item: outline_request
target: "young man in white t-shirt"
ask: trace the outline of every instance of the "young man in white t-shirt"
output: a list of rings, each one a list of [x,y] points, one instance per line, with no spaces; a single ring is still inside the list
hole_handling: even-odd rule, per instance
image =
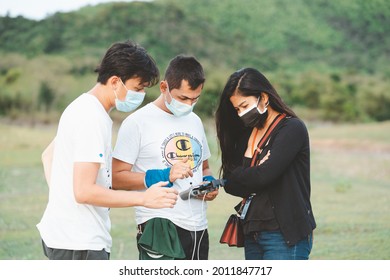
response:
[[[180,56],[173,58],[166,71],[164,80],[160,82],[161,95],[153,102],[148,104],[128,117],[121,125],[113,154],[113,185],[114,189],[133,190],[147,190],[152,183],[159,180],[169,180],[169,186],[181,192],[188,190],[192,186],[196,186],[207,180],[213,180],[208,162],[210,152],[202,123],[200,119],[192,110],[201,95],[205,79],[203,69],[199,62],[194,57]],[[196,198],[183,199],[179,198],[174,208],[168,209],[147,209],[143,207],[136,207],[136,219],[139,229],[138,240],[150,220],[156,218],[169,220],[176,228],[177,234],[185,254],[185,259],[208,259],[209,242],[208,238],[206,212],[207,206],[205,202],[212,200],[218,195],[218,189],[203,196]],[[138,246],[142,260],[142,249]],[[154,232],[150,235],[163,233]],[[157,242],[164,242],[163,238]]]
[[[96,70],[98,74],[97,83],[93,88],[76,99],[66,108],[60,119],[56,136],[49,148],[52,152],[46,150],[43,155],[52,154],[51,162],[44,161],[46,175],[49,187],[49,199],[47,207],[41,220],[37,227],[41,236],[45,255],[50,259],[109,259],[112,242],[110,228],[109,207],[120,207],[141,206],[153,208],[172,208],[176,202],[178,192],[166,187],[167,182],[158,182],[146,192],[140,193],[112,190],[111,164],[112,160],[111,150],[112,121],[108,114],[112,108],[116,107],[119,111],[128,112],[135,110],[142,102],[145,94],[144,88],[153,86],[158,82],[159,72],[154,61],[141,46],[128,42],[114,44],[108,49],[100,65]]]

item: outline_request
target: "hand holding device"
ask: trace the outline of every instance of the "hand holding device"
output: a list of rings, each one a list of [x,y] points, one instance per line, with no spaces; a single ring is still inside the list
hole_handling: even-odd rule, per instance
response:
[[[186,200],[190,198],[195,198],[199,196],[200,195],[204,195],[208,193],[216,190],[220,187],[224,187],[226,180],[222,179],[214,179],[216,180],[206,181],[199,185],[194,187],[190,187],[188,190],[184,191],[179,194],[182,199]]]

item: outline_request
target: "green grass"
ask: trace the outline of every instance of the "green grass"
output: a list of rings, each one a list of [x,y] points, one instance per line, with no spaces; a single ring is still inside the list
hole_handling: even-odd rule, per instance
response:
[[[317,223],[317,228],[314,233],[314,245],[311,255],[311,259],[339,260],[352,259],[373,260],[390,259],[390,122],[353,125],[332,125],[308,124],[311,139],[312,153],[312,204]],[[40,154],[55,134],[56,127],[37,126],[33,127],[10,125],[0,121],[0,259],[45,259],[42,252],[39,234],[35,226],[39,222],[47,203],[48,192],[40,161]],[[233,208],[241,199],[227,195],[222,189],[217,200],[209,204],[207,215],[209,222],[210,246],[209,259],[229,259],[240,260],[244,259],[243,250],[219,244],[219,238],[228,216],[233,212]],[[111,209],[113,245],[111,259],[137,259],[138,252],[135,246],[135,238],[136,232],[133,209]],[[212,121],[205,121],[212,155],[210,162],[213,172],[217,174],[219,163],[215,133]]]

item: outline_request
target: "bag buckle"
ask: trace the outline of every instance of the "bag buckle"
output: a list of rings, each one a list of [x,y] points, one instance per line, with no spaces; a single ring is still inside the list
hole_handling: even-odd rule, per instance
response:
[[[241,205],[241,209],[239,209],[243,211],[240,214],[240,219],[243,220],[245,219],[247,213],[251,202],[254,196],[255,195],[250,195],[245,201],[245,203]]]

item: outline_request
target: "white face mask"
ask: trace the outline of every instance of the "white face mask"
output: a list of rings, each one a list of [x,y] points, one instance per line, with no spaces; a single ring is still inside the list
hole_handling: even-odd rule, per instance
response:
[[[127,91],[126,96],[124,101],[119,100],[118,98],[115,89],[114,91],[116,99],[115,100],[116,109],[119,111],[124,112],[130,112],[134,110],[140,106],[143,101],[145,96],[145,92],[137,92],[133,90],[128,90],[127,88],[121,80],[121,82],[126,89]]]
[[[167,83],[167,91],[171,98],[171,102],[169,104],[165,99],[165,104],[168,109],[176,116],[179,117],[184,116],[189,114],[193,111],[194,105],[195,107],[196,102],[191,105],[186,104],[176,100],[177,99],[174,99],[170,93],[169,88]]]

